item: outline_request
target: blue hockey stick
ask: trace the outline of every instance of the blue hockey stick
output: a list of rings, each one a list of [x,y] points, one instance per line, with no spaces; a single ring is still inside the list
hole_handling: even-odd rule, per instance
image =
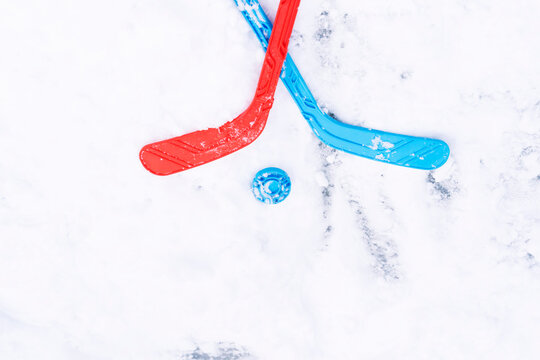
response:
[[[288,54],[280,77],[316,135],[324,143],[332,147],[352,154],[379,161],[402,166],[426,170],[436,169],[444,164],[448,159],[450,152],[448,145],[441,140],[397,134],[347,124],[336,120],[322,111],[310,91],[291,57]],[[256,34],[262,46],[266,50],[272,29],[271,23],[257,0],[234,0],[237,6]]]

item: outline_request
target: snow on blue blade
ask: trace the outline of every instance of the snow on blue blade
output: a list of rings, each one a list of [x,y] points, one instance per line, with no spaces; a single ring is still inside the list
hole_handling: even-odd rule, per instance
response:
[[[433,170],[443,165],[448,159],[450,152],[448,145],[441,140],[398,134],[351,125],[341,122],[324,113],[320,108],[291,57],[288,54],[283,68],[281,79],[316,135],[324,143],[339,150],[374,160],[407,167],[426,170]],[[257,0],[234,0],[237,6],[256,34],[262,46],[266,50],[272,29],[271,23]]]

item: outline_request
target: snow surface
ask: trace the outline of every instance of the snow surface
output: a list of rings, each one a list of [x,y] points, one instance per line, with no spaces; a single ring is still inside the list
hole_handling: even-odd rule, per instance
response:
[[[391,166],[338,152],[320,144],[280,83],[266,130],[253,145],[219,161],[170,177],[156,177],[145,171],[137,157],[141,145],[223,123],[237,116],[251,100],[264,53],[231,0],[114,0],[75,1],[0,0],[0,205],[0,359],[167,359],[239,360],[250,359],[538,359],[540,355],[540,45],[540,3],[536,0],[380,0],[303,0],[289,49],[321,105],[345,122],[374,128],[443,139],[451,145],[452,158],[441,170],[426,172]],[[281,205],[267,206],[255,200],[249,188],[254,173],[267,166],[278,166],[288,171],[293,183],[292,195]],[[273,19],[279,1],[262,0],[265,9]]]

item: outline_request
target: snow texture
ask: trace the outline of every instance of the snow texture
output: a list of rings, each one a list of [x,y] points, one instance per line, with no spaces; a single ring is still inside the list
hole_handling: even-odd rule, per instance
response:
[[[252,99],[264,53],[232,0],[156,0],[76,1],[0,0],[0,259],[0,359],[83,360],[126,359],[184,360],[367,359],[537,359],[540,352],[540,93],[540,3],[536,0],[381,0],[303,0],[289,49],[321,105],[331,114],[351,124],[414,135],[442,138],[452,147],[451,160],[439,170],[424,172],[378,163],[333,150],[318,141],[281,83],[265,132],[254,144],[222,160],[170,177],[154,177],[139,164],[138,151],[145,144],[204,128],[219,126],[239,114]],[[255,201],[249,187],[255,172],[269,166],[280,166],[292,176],[292,195],[280,205],[268,206]],[[262,0],[265,11],[273,18],[279,1]]]

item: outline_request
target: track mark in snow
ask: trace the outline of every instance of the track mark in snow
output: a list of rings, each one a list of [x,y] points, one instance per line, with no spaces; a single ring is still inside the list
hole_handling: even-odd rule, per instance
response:
[[[500,199],[497,203],[497,213],[500,219],[493,225],[498,228],[497,233],[502,235],[494,236],[496,243],[503,247],[502,262],[519,263],[529,268],[538,267],[539,248],[538,244],[540,232],[540,215],[538,211],[538,200],[540,196],[540,185],[536,180],[540,171],[540,140],[539,136],[520,133],[516,133],[508,144],[511,149],[512,145],[514,154],[508,160],[510,165],[502,172],[493,178],[493,192],[499,192]],[[526,146],[522,144],[531,144]]]
[[[333,47],[328,44],[333,40],[332,36],[334,33],[334,29],[333,20],[328,10],[323,10],[319,16],[318,21],[318,28],[313,36],[316,42],[319,46],[317,48],[319,55],[320,62],[323,67],[335,68],[339,68],[339,64],[337,56],[329,50]]]
[[[412,72],[410,71],[406,71],[402,72],[400,76],[401,80],[405,81],[406,80],[410,79],[412,75]]]
[[[433,172],[429,172],[427,177],[427,181],[432,187],[433,192],[439,196],[440,200],[446,200],[451,199],[453,195],[459,191],[459,188],[456,181],[452,177],[442,180],[437,180],[435,176],[437,175]]]
[[[357,225],[361,231],[366,242],[367,247],[370,253],[373,257],[375,261],[374,266],[376,272],[381,275],[387,280],[398,280],[401,278],[399,268],[397,247],[393,239],[386,235],[377,233],[370,225],[363,208],[359,200],[351,196],[348,201],[354,213]]]
[[[220,343],[217,347],[217,350],[213,353],[206,352],[202,350],[198,346],[195,350],[188,354],[184,354],[181,359],[184,360],[254,360],[255,358],[244,349],[240,349],[233,344],[224,344]]]
[[[317,41],[324,42],[330,39],[331,34],[332,36],[333,30],[329,20],[329,13],[328,11],[324,11],[320,13],[319,22],[319,28],[315,34],[315,38]]]
[[[324,232],[324,248],[328,247],[328,240],[332,234],[333,227],[329,219],[329,215],[332,204],[332,198],[335,187],[333,174],[335,167],[339,165],[339,163],[336,159],[337,155],[337,150],[334,149],[327,146],[321,142],[319,142],[319,149],[322,162],[319,183],[322,187],[323,205],[323,221],[325,222],[326,228]]]
[[[305,40],[303,34],[295,30],[293,30],[293,35],[292,33],[289,45],[289,48],[293,47],[297,48],[301,48],[304,44]]]
[[[527,253],[526,256],[526,261],[528,262],[529,266],[529,268],[538,268],[539,264],[536,258],[533,254],[529,253]]]

